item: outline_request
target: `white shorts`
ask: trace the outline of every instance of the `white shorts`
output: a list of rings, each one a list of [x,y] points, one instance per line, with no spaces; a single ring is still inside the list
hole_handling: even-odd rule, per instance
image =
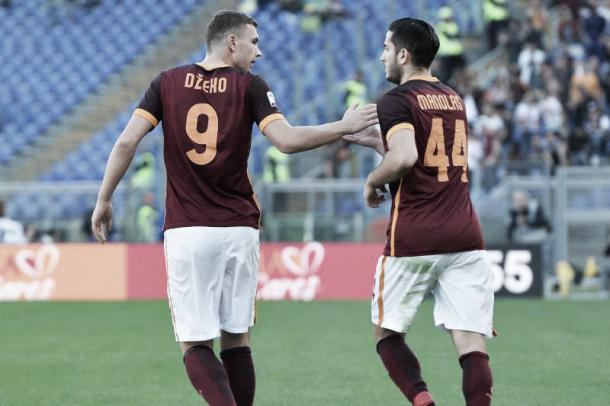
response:
[[[205,341],[219,337],[221,330],[232,333],[246,333],[254,323],[255,303],[259,261],[259,231],[249,227],[185,227],[170,229],[164,232],[168,296],[176,340],[180,342]]]
[[[412,324],[419,307],[428,292],[434,295],[434,320],[436,326],[449,330],[460,330],[481,333],[488,337],[492,336],[494,293],[492,283],[491,265],[487,251],[481,250],[446,254],[411,257],[380,257],[377,266],[372,304],[372,322],[380,327],[397,332],[406,333]]]

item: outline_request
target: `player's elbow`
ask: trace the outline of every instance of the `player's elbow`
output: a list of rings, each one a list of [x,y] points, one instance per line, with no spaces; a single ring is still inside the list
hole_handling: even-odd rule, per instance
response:
[[[136,143],[131,140],[127,138],[119,138],[116,142],[114,147],[118,150],[128,152],[136,149],[137,147],[137,143]]]
[[[130,137],[126,137],[122,135],[116,142],[114,148],[116,151],[122,154],[134,155],[138,145],[138,141]]]
[[[281,152],[287,154],[292,154],[300,151],[298,147],[295,143],[292,143],[290,139],[287,137],[274,143],[275,147]]]

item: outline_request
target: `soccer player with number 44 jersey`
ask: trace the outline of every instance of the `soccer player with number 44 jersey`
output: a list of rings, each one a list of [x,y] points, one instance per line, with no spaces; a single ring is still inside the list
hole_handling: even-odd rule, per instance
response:
[[[378,123],[375,105],[349,108],[341,121],[318,126],[292,127],[284,118],[269,87],[263,79],[248,72],[261,53],[258,45],[257,22],[240,12],[222,11],[214,16],[207,29],[207,54],[202,62],[164,71],[155,78],[111,152],[92,219],[92,229],[102,243],[112,223],[111,195],[130,164],[139,141],[159,123],[163,122],[164,142],[164,158],[167,171],[167,189],[164,237],[168,284],[167,289],[175,335],[180,345],[187,374],[195,390],[212,406],[252,405],[255,391],[255,376],[249,341],[249,331],[254,322],[254,307],[259,259],[259,227],[260,213],[247,172],[247,162],[250,150],[252,125],[256,123],[263,134],[282,152],[292,153],[311,149],[368,128]],[[221,362],[213,351],[214,339],[220,337]]]
[[[372,305],[372,320],[376,327],[377,351],[391,379],[414,406],[435,405],[421,374],[418,359],[407,345],[404,338],[425,296],[430,292],[434,295],[434,319],[437,326],[449,332],[463,370],[463,395],[468,406],[490,406],[492,393],[492,378],[484,337],[491,337],[494,298],[492,284],[491,265],[485,250],[479,222],[469,197],[467,163],[467,125],[464,102],[456,92],[430,75],[429,68],[439,47],[439,40],[433,28],[424,21],[405,18],[392,22],[386,35],[381,60],[386,69],[386,78],[398,86],[386,93],[377,104],[381,135],[368,131],[344,137],[346,140],[377,149],[384,157],[379,166],[368,176],[364,190],[364,198],[370,207],[377,208],[384,199],[385,185],[389,183],[392,200],[392,206],[385,251],[378,261]]]

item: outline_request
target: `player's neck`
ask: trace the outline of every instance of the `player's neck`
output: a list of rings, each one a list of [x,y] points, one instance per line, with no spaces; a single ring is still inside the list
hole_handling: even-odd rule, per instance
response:
[[[416,68],[410,68],[412,69],[407,69],[403,72],[400,83],[401,85],[417,77],[433,77],[428,69]]]
[[[197,64],[207,70],[212,70],[224,67],[230,67],[233,65],[226,60],[226,59],[221,56],[214,54],[207,54],[202,61]]]

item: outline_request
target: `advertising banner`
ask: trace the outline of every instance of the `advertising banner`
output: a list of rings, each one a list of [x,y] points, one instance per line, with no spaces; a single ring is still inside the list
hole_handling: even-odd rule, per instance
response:
[[[543,293],[542,248],[540,245],[503,245],[487,247],[492,265],[492,271],[494,283],[494,288],[496,296],[526,297],[541,297]]]
[[[261,246],[261,264],[259,272],[258,298],[264,300],[303,300],[326,299],[368,299],[372,296],[374,274],[377,261],[383,250],[383,244],[359,243],[330,243],[311,242],[302,244],[280,243],[266,243]]]
[[[166,299],[166,272],[162,244],[36,244],[32,245],[0,245],[0,301],[39,300],[97,300]],[[372,293],[376,263],[384,249],[381,243],[331,243],[309,242],[305,243],[262,243],[257,296],[259,300],[294,300],[369,299]],[[542,296],[541,249],[537,246],[493,246],[489,248],[496,296]]]
[[[167,298],[167,284],[166,271],[163,245],[159,244],[130,244],[128,248],[127,261],[127,284],[128,298],[133,299]]]
[[[126,267],[127,245],[114,245],[94,246],[90,244],[34,244],[32,245],[0,245],[0,301],[37,300],[122,300],[127,298]]]

